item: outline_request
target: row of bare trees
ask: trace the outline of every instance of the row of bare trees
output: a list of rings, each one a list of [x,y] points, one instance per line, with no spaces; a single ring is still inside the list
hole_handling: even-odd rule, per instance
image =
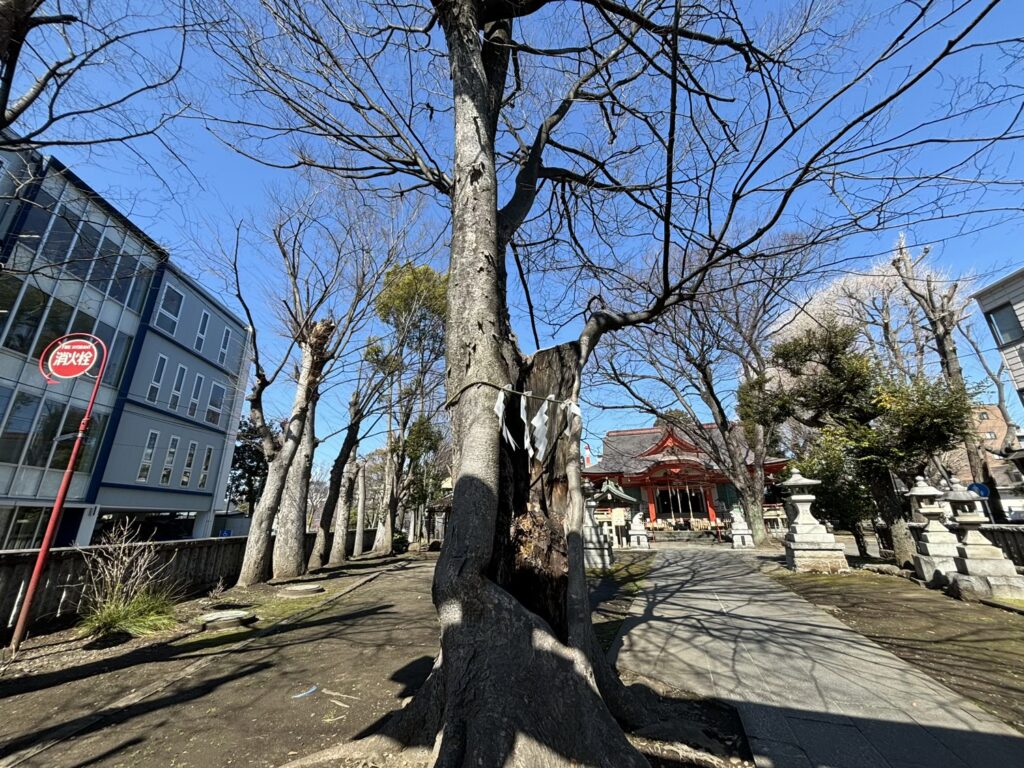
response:
[[[242,580],[249,583],[302,569],[292,492],[302,493],[317,437],[313,420],[333,377],[354,376],[378,287],[405,255],[388,247],[409,211],[387,211],[393,200],[419,199],[447,217],[449,257],[445,290],[444,377],[452,443],[453,508],[432,591],[442,629],[441,653],[418,695],[373,739],[323,753],[321,763],[399,749],[441,765],[646,765],[622,730],[645,720],[644,706],[620,682],[593,635],[582,553],[583,502],[579,456],[583,371],[608,343],[623,345],[612,374],[637,389],[640,372],[625,360],[652,353],[646,333],[679,335],[677,365],[691,372],[732,355],[740,376],[758,376],[761,363],[742,351],[775,322],[774,310],[758,307],[756,286],[748,302],[716,308],[718,298],[792,273],[761,268],[778,263],[809,272],[835,266],[857,242],[871,245],[903,228],[1016,212],[1020,181],[1007,177],[999,153],[1020,137],[1022,92],[1004,62],[1019,56],[1019,33],[1007,30],[1010,2],[979,0],[855,3],[796,0],[775,12],[753,2],[447,0],[343,4],[322,0],[237,0],[198,4],[206,43],[222,64],[230,92],[204,115],[230,146],[264,163],[358,185],[375,203],[355,217],[311,206],[272,229],[283,281],[267,304],[279,308],[288,350],[268,358],[267,318],[246,305],[257,334],[256,382],[249,399],[254,424],[267,426],[266,391],[287,381],[295,393],[279,439],[265,430],[268,477],[257,508]],[[393,525],[392,498],[405,483],[413,424],[439,405],[425,377],[396,378],[384,364],[381,386],[390,414],[385,525]],[[742,448],[766,451],[770,435],[731,438],[727,416],[719,416],[723,462]],[[686,385],[712,410],[725,412],[716,376],[690,375]],[[939,301],[931,333],[945,333],[940,294],[912,282],[927,302]],[[702,338],[701,313],[724,319],[712,338]],[[341,509],[348,503],[346,456],[337,473]],[[533,344],[524,345],[512,330],[517,319],[532,330]],[[540,328],[561,342],[542,350]],[[271,552],[269,541],[275,515],[280,535]],[[822,254],[820,262],[800,264],[806,253]]]

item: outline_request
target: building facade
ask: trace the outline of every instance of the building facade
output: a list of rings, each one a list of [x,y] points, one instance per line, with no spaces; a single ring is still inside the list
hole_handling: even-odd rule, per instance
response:
[[[108,361],[96,401],[91,428],[73,480],[55,545],[84,545],[95,541],[119,518],[131,517],[146,535],[161,538],[210,536],[216,512],[224,510],[227,481],[249,364],[249,335],[245,325],[201,286],[175,266],[157,244],[57,160],[33,153],[0,155],[0,233],[0,416],[0,550],[37,547],[70,453],[72,439],[94,383],[91,375],[47,385],[38,369],[39,356],[50,342],[68,332],[89,332],[102,339],[108,349]]]
[[[660,427],[611,431],[605,435],[600,461],[583,468],[584,476],[598,489],[608,479],[626,495],[635,500],[636,509],[641,509],[653,529],[703,528],[723,517],[739,500],[736,489],[708,455],[673,430]],[[764,463],[766,475],[777,476],[786,466],[786,459],[772,457]],[[615,510],[626,510],[621,504],[611,508],[611,524],[617,529],[629,524],[622,516],[615,517]],[[778,509],[778,518],[784,518],[777,498],[766,498],[766,502]],[[599,522],[609,522],[600,517]]]

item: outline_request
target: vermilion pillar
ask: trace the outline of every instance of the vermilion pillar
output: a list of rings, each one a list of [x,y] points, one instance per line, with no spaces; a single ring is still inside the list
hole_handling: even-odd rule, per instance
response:
[[[647,492],[649,517],[651,522],[656,522],[657,517],[656,514],[656,489],[652,486],[647,486],[646,491]]]

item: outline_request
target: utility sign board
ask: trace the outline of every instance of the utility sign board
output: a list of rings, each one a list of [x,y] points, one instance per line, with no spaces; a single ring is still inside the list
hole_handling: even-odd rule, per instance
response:
[[[98,350],[95,344],[88,339],[79,337],[71,337],[56,341],[45,358],[45,369],[42,374],[48,379],[69,379],[76,378],[85,374],[92,368],[99,358]]]

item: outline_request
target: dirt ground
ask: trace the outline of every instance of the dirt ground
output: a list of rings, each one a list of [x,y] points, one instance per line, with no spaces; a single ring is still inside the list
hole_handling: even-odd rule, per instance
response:
[[[1024,615],[975,603],[967,603],[950,598],[938,591],[925,589],[903,578],[879,575],[857,570],[843,575],[792,574],[787,571],[773,571],[771,575],[809,601],[827,610],[849,626],[952,689],[973,700],[999,718],[1024,731]]]
[[[437,651],[439,633],[429,591],[435,556],[408,556],[397,563],[362,562],[322,577],[327,594],[300,600],[279,599],[273,587],[231,591],[179,606],[185,617],[216,607],[247,606],[261,617],[258,628],[220,633],[181,632],[97,649],[70,631],[34,638],[16,663],[0,673],[0,759],[0,767],[132,766],[137,767],[276,766],[369,732],[423,683]],[[656,691],[643,679],[627,681],[651,703],[652,726],[633,738],[657,768],[728,765],[729,756],[745,754],[745,739],[733,711],[674,691]],[[650,563],[627,555],[610,577],[593,579],[595,619],[616,631]],[[13,763],[11,757],[46,739],[58,738],[69,724],[79,732],[44,751]],[[374,570],[383,571],[379,577],[333,600],[329,600]],[[145,698],[136,695],[155,681],[164,687]],[[694,750],[672,742],[682,740],[698,747]]]

